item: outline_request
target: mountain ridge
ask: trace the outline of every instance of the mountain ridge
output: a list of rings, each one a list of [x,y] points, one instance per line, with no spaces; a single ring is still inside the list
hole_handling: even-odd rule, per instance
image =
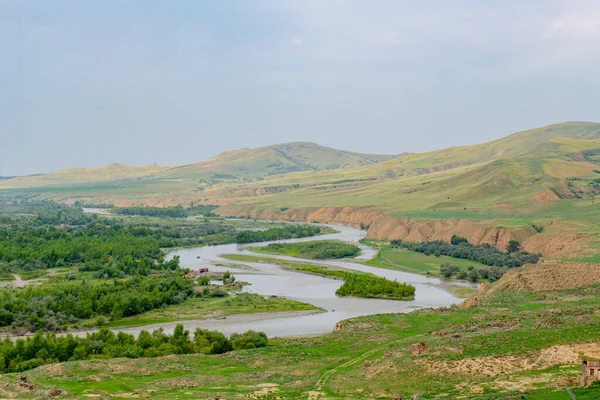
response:
[[[206,160],[192,163],[170,166],[152,165],[137,167],[114,162],[98,168],[72,168],[36,175],[12,177],[1,182],[0,188],[36,187],[58,185],[68,185],[131,179],[209,179],[213,176],[224,177],[232,180],[241,179],[254,179],[272,175],[297,171],[318,171],[324,169],[344,168],[375,163],[395,157],[394,155],[365,154],[336,149],[309,142],[290,142],[255,148],[244,148],[225,151]]]

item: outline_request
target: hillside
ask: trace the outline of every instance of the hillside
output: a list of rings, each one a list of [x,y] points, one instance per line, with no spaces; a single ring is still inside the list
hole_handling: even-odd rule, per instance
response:
[[[394,156],[386,155],[362,154],[329,148],[314,143],[302,142],[293,142],[251,149],[242,149],[224,152],[208,160],[192,164],[178,166],[154,175],[148,178],[155,179],[186,179],[199,180],[209,184],[215,182],[226,180],[252,179],[293,172],[331,170],[369,165],[394,158]]]
[[[129,167],[115,163],[97,169],[80,168],[70,169],[51,173],[25,177],[16,177],[0,183],[0,188],[16,188],[93,183],[143,178],[144,183],[155,181],[170,181],[191,180],[194,184],[207,185],[227,181],[252,180],[278,174],[302,171],[312,171],[348,168],[372,164],[394,158],[390,155],[362,154],[329,148],[313,143],[298,142],[281,144],[252,149],[242,149],[224,152],[208,160],[190,164],[167,167],[153,165],[145,167]],[[119,182],[124,186],[128,182]]]
[[[139,167],[132,167],[117,163],[113,163],[103,167],[97,168],[76,168],[63,170],[44,174],[40,174],[28,176],[21,176],[0,179],[0,188],[18,188],[37,187],[57,185],[70,185],[83,184],[97,182],[105,182],[123,179],[134,179],[169,168],[164,166],[154,165]]]
[[[455,233],[466,237],[473,243],[489,243],[503,248],[509,240],[519,240],[526,250],[564,258],[585,258],[596,261],[600,243],[596,238],[600,231],[600,213],[595,203],[600,193],[600,123],[568,122],[516,133],[488,143],[448,148],[426,153],[400,155],[396,157],[356,154],[307,143],[294,143],[227,152],[203,162],[164,169],[133,179],[124,179],[58,189],[48,188],[28,190],[48,198],[71,203],[77,200],[93,203],[111,202],[118,205],[141,204],[159,206],[199,203],[221,205],[217,212],[224,215],[307,221],[333,222],[354,225],[370,225],[369,237],[377,239],[447,240]],[[0,188],[9,186],[11,180],[0,182]],[[18,190],[3,190],[7,194],[19,194]]]

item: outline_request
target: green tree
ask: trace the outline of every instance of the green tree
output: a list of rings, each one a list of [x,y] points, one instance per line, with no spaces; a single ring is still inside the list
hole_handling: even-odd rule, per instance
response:
[[[520,251],[521,245],[519,241],[515,240],[511,240],[508,244],[506,250],[509,254],[515,253],[519,251]]]

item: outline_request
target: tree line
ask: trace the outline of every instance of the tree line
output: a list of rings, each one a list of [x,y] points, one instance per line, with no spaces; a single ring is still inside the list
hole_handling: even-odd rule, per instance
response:
[[[520,243],[517,241],[511,241],[507,247],[507,251],[503,251],[493,246],[486,244],[473,245],[464,238],[454,236],[450,243],[442,241],[429,241],[418,243],[407,242],[400,240],[393,240],[390,242],[391,246],[403,248],[421,253],[438,257],[443,255],[462,259],[466,259],[479,262],[485,265],[508,269],[513,268],[520,267],[526,263],[537,263],[542,254],[520,251]]]
[[[212,211],[219,207],[214,205],[199,205],[186,208],[181,206],[163,207],[138,206],[124,207],[113,207],[110,212],[125,215],[132,215],[145,216],[160,217],[183,218],[194,215],[214,216]]]
[[[26,339],[20,338],[15,341],[7,338],[0,342],[0,373],[21,372],[46,364],[78,360],[84,360],[98,357],[107,358],[123,357],[128,358],[156,357],[174,354],[193,354],[197,353],[212,354],[220,354],[235,350],[260,348],[268,345],[268,338],[264,332],[248,331],[242,334],[233,333],[229,339],[220,332],[196,328],[192,339],[189,331],[184,329],[183,324],[178,324],[171,335],[165,333],[162,328],[155,330],[151,333],[145,330],[141,331],[136,339],[133,335],[120,332],[116,334],[107,328],[102,328],[97,332],[87,334],[86,337],[75,337],[71,334],[59,337],[54,334],[39,331],[32,337]]]
[[[11,326],[13,330],[22,329],[33,331],[42,330],[51,331],[60,331],[66,329],[69,324],[75,324],[96,316],[104,316],[114,320],[143,313],[155,309],[183,302],[189,297],[194,295],[193,284],[191,280],[180,278],[180,271],[158,276],[144,277],[136,277],[128,279],[116,279],[105,281],[85,280],[48,285],[32,286],[16,290],[0,290],[0,327]]]
[[[291,224],[281,228],[272,228],[261,231],[253,231],[247,230],[238,232],[235,236],[235,242],[240,244],[278,240],[307,237],[311,237],[321,233],[321,229],[319,226],[309,225],[301,225]]]

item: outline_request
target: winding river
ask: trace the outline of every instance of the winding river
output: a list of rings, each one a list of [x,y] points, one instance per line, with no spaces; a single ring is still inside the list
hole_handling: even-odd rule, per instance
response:
[[[235,332],[243,332],[251,329],[265,332],[270,337],[313,335],[331,332],[339,321],[353,317],[384,313],[403,313],[422,308],[449,306],[463,301],[455,296],[448,289],[452,286],[477,288],[478,285],[465,282],[443,280],[405,272],[366,266],[355,261],[365,261],[376,256],[377,250],[357,242],[366,236],[366,232],[351,227],[328,225],[339,231],[338,233],[306,238],[275,241],[279,242],[295,242],[315,240],[340,240],[357,244],[361,249],[361,254],[354,259],[334,260],[309,260],[276,255],[258,254],[247,250],[248,246],[266,245],[271,242],[247,245],[234,244],[177,249],[168,253],[167,258],[179,256],[181,265],[193,269],[209,266],[210,271],[219,272],[231,271],[239,281],[244,281],[250,283],[242,291],[268,296],[278,296],[309,303],[321,308],[324,312],[307,311],[234,315],[221,319],[190,320],[114,329],[136,335],[143,329],[148,330],[163,328],[168,334],[173,331],[176,324],[181,323],[191,331],[199,327],[218,330],[228,335]],[[219,257],[224,254],[255,255],[277,259],[300,261],[367,272],[389,279],[412,284],[416,289],[415,299],[411,301],[401,301],[339,297],[334,294],[343,281],[285,270],[275,264],[232,261]],[[110,214],[110,210],[86,208],[84,212]],[[244,264],[252,268],[235,268],[231,264]],[[75,335],[84,335],[86,331],[74,332]],[[230,264],[229,266],[218,266],[214,264]]]
[[[312,304],[327,311],[320,313],[285,313],[285,317],[277,317],[277,314],[263,315],[232,316],[222,320],[182,321],[186,328],[192,330],[198,327],[219,330],[226,334],[245,331],[250,329],[264,331],[269,337],[307,335],[331,332],[339,321],[353,317],[383,313],[409,312],[421,308],[447,306],[462,301],[447,290],[449,286],[477,287],[465,282],[446,281],[410,273],[366,266],[349,260],[307,260],[275,255],[257,254],[263,257],[302,261],[368,272],[393,280],[409,283],[416,287],[416,295],[414,301],[401,301],[337,297],[334,292],[342,285],[341,281],[318,276],[283,270],[275,264],[231,261],[219,257],[224,254],[258,255],[247,250],[248,245],[229,244],[225,245],[179,249],[169,253],[167,257],[179,256],[181,265],[193,269],[209,266],[211,271],[222,272],[228,270],[235,274],[238,280],[251,283],[243,288],[245,292],[284,297]],[[333,226],[339,233],[308,238],[284,240],[278,242],[290,242],[337,239],[358,244],[361,248],[361,255],[354,259],[358,261],[368,260],[376,255],[377,250],[357,242],[365,236],[364,231],[344,226]],[[240,269],[231,267],[215,266],[216,263],[228,263],[243,264],[253,269]],[[167,331],[172,329],[176,323],[160,325]],[[132,328],[123,330],[132,333],[138,333]]]

